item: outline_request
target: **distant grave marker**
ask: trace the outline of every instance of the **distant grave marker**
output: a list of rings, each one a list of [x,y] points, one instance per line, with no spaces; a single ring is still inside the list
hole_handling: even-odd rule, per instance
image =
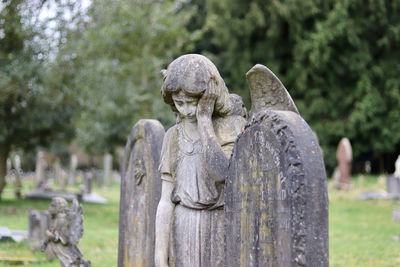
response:
[[[348,138],[342,138],[339,143],[337,151],[337,158],[338,164],[339,176],[334,186],[338,189],[349,189],[351,186],[351,174],[352,152],[352,148],[350,142]]]

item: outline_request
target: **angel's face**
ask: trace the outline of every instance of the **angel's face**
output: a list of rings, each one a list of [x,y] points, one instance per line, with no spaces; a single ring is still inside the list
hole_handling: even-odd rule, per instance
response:
[[[181,90],[180,92],[172,95],[172,98],[174,102],[175,106],[178,111],[180,115],[181,119],[185,119],[189,121],[190,122],[196,122],[197,120],[196,114],[198,101],[199,99],[196,97],[189,96],[187,95]]]

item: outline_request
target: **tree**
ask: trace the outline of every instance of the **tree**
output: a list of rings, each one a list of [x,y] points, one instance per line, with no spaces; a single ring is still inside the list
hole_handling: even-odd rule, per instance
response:
[[[12,149],[20,148],[26,150],[32,149],[39,145],[45,145],[58,140],[64,140],[72,136],[70,125],[74,110],[74,103],[71,93],[68,88],[60,86],[62,74],[56,73],[51,65],[44,64],[49,52],[43,44],[44,36],[39,33],[41,29],[33,26],[31,21],[36,21],[43,2],[6,1],[2,3],[0,11],[0,110],[0,198],[6,183],[5,179],[6,171],[6,161],[9,154]]]
[[[131,128],[138,119],[145,118],[157,118],[165,124],[171,124],[174,119],[171,112],[164,112],[168,107],[163,103],[160,94],[162,79],[160,72],[172,59],[177,54],[182,53],[190,43],[190,35],[184,26],[193,14],[190,9],[183,10],[178,2],[172,1],[135,1],[121,0],[115,1],[95,0],[89,8],[81,23],[75,30],[70,32],[65,48],[59,55],[59,59],[68,58],[74,69],[74,77],[70,82],[71,86],[77,88],[80,92],[80,115],[76,122],[78,142],[90,152],[101,152],[108,151],[112,152],[115,146],[123,146]]]
[[[325,162],[330,172],[336,164],[336,148],[339,141],[345,135],[352,141],[356,163],[359,167],[367,159],[373,161],[373,171],[381,171],[390,169],[400,148],[400,120],[397,119],[400,108],[400,82],[399,78],[400,38],[400,2],[386,0],[374,1],[349,0],[345,1],[323,1],[317,0],[297,1],[289,0],[283,1],[239,0],[229,1],[207,0],[205,7],[207,16],[201,27],[203,36],[210,39],[206,45],[204,39],[196,45],[197,51],[211,56],[221,71],[229,88],[245,97],[248,103],[248,91],[244,75],[248,69],[257,63],[265,64],[280,77],[295,101],[302,115],[316,132],[324,152]],[[383,162],[384,157],[391,158],[389,164],[378,169],[378,161]]]

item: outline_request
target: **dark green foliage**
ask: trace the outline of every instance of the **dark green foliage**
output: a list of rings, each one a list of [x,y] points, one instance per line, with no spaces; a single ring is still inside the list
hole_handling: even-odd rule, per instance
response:
[[[229,88],[243,96],[249,104],[245,73],[256,63],[264,64],[277,74],[290,92],[298,107],[300,112],[317,134],[324,153],[325,160],[329,171],[336,165],[336,147],[342,137],[347,136],[351,141],[357,166],[362,166],[365,159],[373,160],[373,170],[378,171],[389,170],[393,164],[393,160],[379,167],[378,162],[389,155],[394,155],[400,151],[400,121],[398,117],[400,106],[400,15],[400,1],[371,1],[351,0],[345,1],[322,1],[318,0],[296,1],[291,0],[281,1],[249,1],[237,0],[229,1],[207,0],[206,5],[207,18],[202,26],[204,37],[210,37],[210,45],[204,46],[204,40],[198,43],[199,52],[210,55],[219,68]]]

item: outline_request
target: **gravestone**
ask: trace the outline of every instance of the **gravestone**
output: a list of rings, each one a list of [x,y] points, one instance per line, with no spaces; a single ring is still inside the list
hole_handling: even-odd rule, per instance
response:
[[[94,176],[92,171],[89,171],[84,174],[84,192],[90,194],[92,190],[92,186],[93,176]]]
[[[68,177],[67,172],[63,169],[61,167],[60,171],[59,176],[60,187],[61,191],[66,191],[66,189],[68,181]]]
[[[339,143],[337,151],[337,155],[338,167],[340,175],[338,179],[335,183],[335,187],[338,189],[349,189],[351,186],[351,172],[352,152],[352,148],[350,142],[348,138],[342,138]]]
[[[126,144],[121,174],[121,189],[120,212],[119,237],[118,266],[154,266],[155,219],[157,206],[161,195],[161,182],[160,175],[158,171],[160,152],[165,131],[163,127],[158,121],[152,120],[140,120],[133,128]]]
[[[108,154],[104,155],[104,165],[103,163],[104,171],[103,170],[104,180],[103,178],[105,185],[107,188],[110,187],[111,174],[112,170],[112,155]]]
[[[391,197],[395,198],[399,198],[400,196],[400,155],[399,155],[395,163],[395,172],[392,174],[387,176],[386,181],[387,191],[390,196]]]
[[[30,245],[32,250],[39,250],[41,242],[44,238],[43,231],[42,233],[41,226],[41,215],[39,211],[35,210],[29,210],[28,213],[28,225],[29,229],[28,234],[28,241]]]
[[[244,130],[237,138],[230,161],[229,173],[226,180],[225,195],[225,266],[329,266],[328,245],[328,205],[326,175],[321,151],[316,136],[299,114],[295,105],[279,79],[266,66],[256,65],[247,74],[251,90],[252,105],[251,116]]]
[[[59,159],[57,159],[53,164],[54,181],[55,183],[60,184],[61,182],[61,164]]]
[[[44,155],[43,151],[38,151],[36,161],[36,171],[35,169],[36,175],[36,187],[39,188],[41,187],[45,180],[45,164]]]
[[[78,165],[78,157],[74,154],[71,155],[70,164],[70,168],[68,178],[68,182],[70,186],[73,186],[75,183],[76,170]]]
[[[19,156],[20,155],[15,155],[13,162],[13,164],[15,171],[15,195],[17,198],[21,198],[22,184],[21,176],[22,172],[21,164],[21,160]]]

